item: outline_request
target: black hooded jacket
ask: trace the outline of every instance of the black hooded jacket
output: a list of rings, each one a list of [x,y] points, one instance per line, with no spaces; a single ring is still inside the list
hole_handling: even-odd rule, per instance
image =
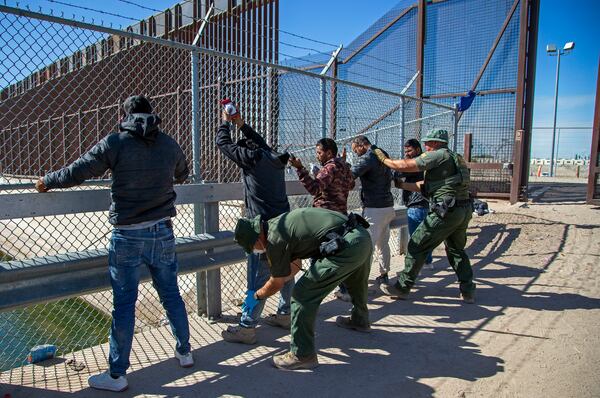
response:
[[[242,169],[245,204],[247,211],[246,217],[254,217],[261,214],[266,220],[274,217],[291,210],[286,193],[285,180],[285,168],[290,155],[276,153],[270,148],[262,137],[246,124],[241,127],[241,131],[246,138],[234,143],[231,136],[229,123],[224,123],[219,128],[216,143],[221,152]]]
[[[112,176],[111,201],[109,212],[109,222],[114,225],[126,225],[176,216],[174,203],[176,195],[172,184],[184,182],[188,175],[189,171],[183,151],[174,139],[159,130],[160,117],[153,114],[134,113],[129,115],[119,126],[120,132],[109,134],[86,153],[70,165],[60,170],[47,174],[44,178],[44,183],[49,189],[70,187],[81,184],[89,178],[102,176],[109,168]]]

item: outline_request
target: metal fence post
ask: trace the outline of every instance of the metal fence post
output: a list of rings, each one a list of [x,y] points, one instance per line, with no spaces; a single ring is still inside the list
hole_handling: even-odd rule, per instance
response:
[[[200,125],[199,116],[199,59],[200,53],[192,50],[190,53],[191,61],[191,96],[192,118],[192,142],[193,164],[193,170],[192,183],[202,183],[201,168]],[[196,274],[196,285],[197,311],[198,315],[208,314],[207,279],[207,272],[200,272]],[[194,203],[194,232],[197,234],[205,232],[205,205],[202,203]],[[201,39],[204,31],[211,16],[213,11],[212,4],[206,13],[201,25],[192,43],[193,46],[197,46]]]
[[[454,138],[453,141],[453,152],[457,153],[458,141],[458,127],[459,115],[458,106],[455,106],[455,109],[453,113],[453,126],[452,133]]]
[[[272,127],[272,106],[271,102],[272,98],[271,94],[272,86],[272,67],[267,67],[266,90],[265,89],[266,101],[266,127],[267,143],[273,147],[274,143]]]
[[[338,74],[335,71],[337,67],[337,58],[343,47],[341,44],[332,54],[328,62],[322,70],[321,69],[320,75],[324,77],[320,79],[321,107],[321,132],[322,138],[327,138],[327,107],[326,103],[327,89],[327,82],[324,76],[326,76],[330,68],[334,65],[334,75]],[[332,123],[332,131],[331,138],[335,139],[335,129]],[[334,94],[335,90],[332,85],[332,100],[334,100]],[[334,110],[332,107],[332,115]]]
[[[327,118],[326,95],[326,82],[325,78],[320,80],[321,102],[321,135],[322,139],[327,137]]]
[[[401,119],[400,124],[401,127],[400,132],[400,158],[404,158],[404,154],[403,147],[406,139],[405,130],[405,101],[404,97],[401,97],[401,101],[400,116]]]
[[[200,160],[201,156],[200,139],[200,127],[198,111],[199,105],[199,54],[193,51],[190,52],[191,62],[191,108],[192,129],[191,133],[192,137],[192,183],[201,183],[201,177]],[[206,282],[206,272],[198,272],[196,276],[197,304],[197,314],[202,315],[207,313]],[[194,203],[194,233],[199,234],[204,232],[204,205],[201,203]]]
[[[221,287],[221,280],[220,269],[216,269],[204,272],[206,280],[205,289],[206,316],[210,319],[215,319],[220,317],[222,312]],[[210,202],[205,204],[205,231],[209,233],[219,231],[219,202]],[[210,249],[207,253],[211,253]]]

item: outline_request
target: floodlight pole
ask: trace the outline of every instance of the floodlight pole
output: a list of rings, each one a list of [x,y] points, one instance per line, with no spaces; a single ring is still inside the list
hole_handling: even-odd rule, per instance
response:
[[[554,105],[553,126],[552,145],[550,165],[550,177],[553,177],[555,173],[555,154],[556,132],[557,110],[558,95],[559,83],[560,61],[561,55],[561,51],[559,48],[557,52],[557,60],[556,73],[555,86]]]

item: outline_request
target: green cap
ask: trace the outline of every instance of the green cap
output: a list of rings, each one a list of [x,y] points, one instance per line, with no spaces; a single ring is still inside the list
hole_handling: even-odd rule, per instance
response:
[[[244,218],[240,218],[236,224],[234,240],[243,248],[246,253],[251,253],[256,242],[257,242],[260,232],[261,216],[259,215],[252,219]]]
[[[431,141],[436,141],[444,143],[448,143],[448,134],[447,130],[441,129],[431,129],[423,139],[424,142]]]

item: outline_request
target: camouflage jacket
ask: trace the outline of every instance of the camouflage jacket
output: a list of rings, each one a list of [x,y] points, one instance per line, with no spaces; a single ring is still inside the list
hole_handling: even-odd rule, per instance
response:
[[[347,200],[349,191],[353,189],[355,185],[354,179],[349,164],[343,159],[336,157],[326,162],[313,179],[306,169],[302,168],[297,171],[299,179],[310,194],[313,195],[313,207],[323,208],[347,214]]]

